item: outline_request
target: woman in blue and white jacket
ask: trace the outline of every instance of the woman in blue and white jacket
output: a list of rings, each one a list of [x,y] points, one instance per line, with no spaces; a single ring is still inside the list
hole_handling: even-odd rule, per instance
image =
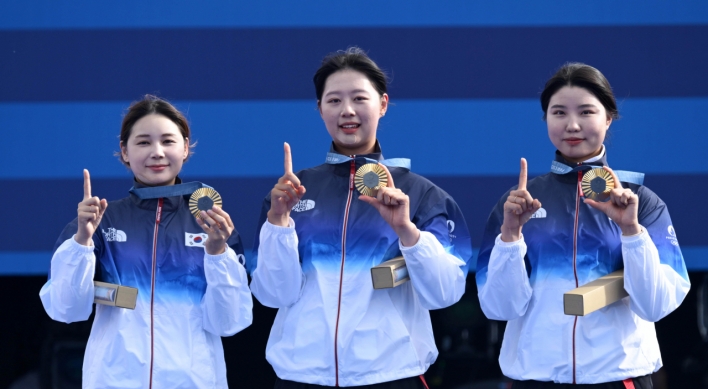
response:
[[[378,122],[388,108],[385,75],[361,49],[353,48],[328,55],[314,77],[319,110],[333,143],[324,164],[293,174],[289,146],[285,144],[285,172],[265,200],[254,258],[247,268],[252,272],[251,290],[263,305],[279,309],[267,345],[266,356],[277,374],[276,388],[312,388],[326,386],[381,388],[425,388],[423,374],[437,356],[428,310],[448,307],[458,301],[464,292],[467,263],[471,257],[471,245],[466,225],[458,206],[449,195],[426,179],[411,172],[405,160],[384,160],[376,136]],[[403,254],[411,281],[391,289],[373,290],[370,267]],[[360,195],[354,186],[354,174],[361,165],[371,162],[378,163],[386,170],[389,186],[381,189],[375,197]]]
[[[526,161],[522,159],[519,185],[505,194],[493,210],[487,224],[478,261],[476,278],[481,307],[489,319],[508,321],[499,360],[503,373],[514,380],[513,388],[556,388],[572,384],[592,384],[606,388],[651,388],[651,374],[662,366],[661,357],[653,323],[667,315],[679,306],[690,288],[687,272],[667,208],[658,196],[641,184],[642,174],[613,171],[607,166],[607,155],[603,143],[613,119],[618,118],[617,106],[609,83],[598,70],[588,65],[572,63],[564,66],[547,82],[540,99],[551,142],[558,150],[550,172],[526,182]],[[583,317],[564,315],[563,293],[620,269],[624,269],[624,287],[630,296]],[[611,173],[616,184],[607,202],[598,202],[584,198],[581,181],[584,171],[600,167]]]
[[[78,206],[78,217],[65,228],[52,259],[50,277],[39,293],[44,307],[52,319],[68,323],[88,319],[93,309],[95,280],[138,288],[137,304],[134,310],[98,304],[83,363],[83,388],[227,388],[226,371],[220,336],[234,335],[252,323],[252,299],[247,283],[242,244],[229,215],[216,206],[194,218],[190,212],[188,203],[191,193],[205,185],[197,182],[181,184],[178,174],[190,154],[190,129],[185,117],[169,103],[150,95],[131,106],[124,118],[120,135],[120,160],[132,170],[135,183],[128,197],[110,203],[92,195],[89,172],[84,169],[84,197]]]

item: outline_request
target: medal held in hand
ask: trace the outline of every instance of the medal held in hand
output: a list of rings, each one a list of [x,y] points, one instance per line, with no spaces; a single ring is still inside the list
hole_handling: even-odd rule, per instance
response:
[[[189,207],[191,212],[195,217],[199,218],[202,211],[210,210],[215,205],[221,208],[222,206],[222,199],[218,192],[211,188],[206,187],[195,190],[192,194],[189,201]]]
[[[375,197],[378,190],[382,187],[386,187],[388,183],[385,170],[377,164],[373,163],[368,163],[363,165],[356,171],[354,181],[357,190],[363,195]]]
[[[603,202],[608,200],[610,196],[610,193],[614,187],[614,180],[611,173],[601,168],[596,168],[588,171],[583,175],[581,186],[585,197],[593,200]]]

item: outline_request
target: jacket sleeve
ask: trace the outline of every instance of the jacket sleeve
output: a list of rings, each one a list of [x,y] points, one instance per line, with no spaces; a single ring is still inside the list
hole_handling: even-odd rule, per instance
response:
[[[77,224],[75,219],[64,230],[57,243],[58,247],[56,248],[51,261],[49,278],[40,291],[39,295],[46,312],[53,320],[68,323],[87,320],[92,312],[94,297],[94,286],[93,282],[96,266],[96,244],[99,243],[98,235],[94,234],[93,240],[94,246],[84,246],[76,242],[73,236],[77,229]]]
[[[413,217],[413,221],[421,231],[419,240],[414,246],[406,247],[398,245],[404,257],[412,285],[419,298],[422,306],[428,310],[444,308],[457,302],[465,292],[466,278],[469,262],[473,257],[470,237],[465,220],[458,206],[452,198],[440,188],[434,187],[427,195],[422,204],[423,212]]]
[[[655,194],[645,187],[640,187],[637,192],[640,198],[639,213],[639,221],[644,231],[638,235],[629,237],[622,237],[622,251],[625,271],[624,275],[625,289],[630,297],[630,307],[642,319],[653,322],[660,320],[678,307],[686,296],[690,288],[690,282],[675,232],[665,203]]]
[[[517,242],[505,242],[501,240],[500,228],[503,221],[503,203],[508,195],[508,191],[493,209],[487,222],[477,263],[476,280],[480,305],[487,318],[494,320],[502,320],[507,321],[516,319],[524,315],[532,296],[532,290],[529,280],[529,273],[525,258],[527,248],[523,236]]]
[[[203,317],[203,324],[206,331],[219,336],[230,336],[249,326],[252,322],[252,309],[253,305],[251,293],[248,287],[248,281],[245,268],[245,260],[243,247],[239,234],[234,230],[229,240],[230,245],[223,254],[215,255],[210,255],[205,252],[204,263],[204,270],[207,283],[206,291],[201,302]]]
[[[251,288],[252,293],[263,305],[274,308],[280,308],[289,307],[299,300],[304,282],[304,276],[299,259],[298,248],[298,240],[293,219],[291,217],[289,227],[276,226],[267,221],[267,211],[270,207],[269,196],[264,204],[259,225],[261,227],[254,246],[254,254],[253,259],[249,266],[252,275]]]

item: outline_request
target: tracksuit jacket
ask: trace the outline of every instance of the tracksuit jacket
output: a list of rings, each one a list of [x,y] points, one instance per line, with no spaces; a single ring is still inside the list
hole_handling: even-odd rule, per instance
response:
[[[584,204],[579,184],[585,169],[606,165],[606,154],[596,162],[577,164],[568,162],[557,153],[555,163],[573,170],[567,173],[549,173],[530,180],[526,186],[532,197],[539,199],[543,205],[523,227],[521,240],[509,243],[501,241],[500,228],[503,221],[503,205],[510,192],[501,198],[489,217],[478,259],[476,279],[481,306],[488,319],[508,321],[499,360],[503,373],[512,379],[587,384],[617,381],[649,374],[658,370],[662,364],[654,324],[679,306],[690,288],[687,272],[667,207],[661,199],[646,187],[635,183],[623,182],[623,186],[639,195],[638,220],[644,231],[636,236],[622,236],[620,228],[602,212]],[[624,267],[624,287],[629,296],[590,314],[578,317],[565,315],[563,309],[563,294],[598,278]]]
[[[252,323],[252,299],[247,284],[242,243],[236,230],[229,239],[226,251],[219,255],[207,255],[203,246],[207,237],[188,209],[189,195],[170,195],[170,191],[178,191],[189,185],[203,187],[200,182],[166,187],[142,188],[137,184],[128,197],[110,202],[93,238],[93,247],[82,246],[72,238],[78,229],[76,219],[63,230],[52,259],[50,277],[39,293],[45,309],[52,319],[68,323],[88,319],[93,307],[95,280],[138,288],[138,298],[135,310],[96,304],[95,316],[83,363],[83,387],[92,389],[107,388],[227,388],[226,371],[220,336],[233,335]]]
[[[248,268],[252,274],[251,291],[263,305],[279,309],[266,347],[266,357],[280,379],[327,386],[357,386],[391,381],[423,374],[438,355],[434,340],[428,310],[446,307],[458,301],[464,292],[467,264],[472,255],[469,234],[461,211],[449,195],[426,179],[400,167],[389,167],[395,185],[410,197],[410,218],[421,232],[419,241],[412,247],[401,247],[397,235],[372,206],[358,199],[359,193],[354,186],[354,173],[367,159],[379,161],[383,158],[377,145],[377,153],[357,156],[351,161],[327,163],[296,173],[307,192],[291,211],[290,227],[278,227],[267,222],[266,214],[270,207],[270,194],[265,198],[260,223],[261,227]],[[405,259],[411,281],[391,289],[373,290],[370,268],[402,254]]]

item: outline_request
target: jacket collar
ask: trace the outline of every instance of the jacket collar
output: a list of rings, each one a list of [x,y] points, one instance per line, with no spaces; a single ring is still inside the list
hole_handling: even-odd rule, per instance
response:
[[[158,197],[153,197],[147,196],[146,198],[142,198],[136,193],[135,189],[154,188],[158,187],[151,187],[142,183],[141,183],[134,178],[134,185],[129,191],[132,202],[140,208],[154,210],[157,206]],[[188,199],[184,196],[190,196],[191,192],[186,195],[178,195],[165,197],[161,197],[163,200],[163,211],[172,211],[176,209]],[[178,177],[176,177],[175,185],[182,185],[182,180]]]
[[[567,161],[558,150],[556,150],[554,161],[552,165],[551,172],[558,174],[569,174],[575,172],[588,170],[599,167],[607,166],[607,154],[604,149],[602,156],[591,162],[584,162],[578,163]]]
[[[582,172],[607,165],[606,153],[603,153],[601,157],[592,159],[596,159],[591,162],[585,162],[577,163],[568,161],[563,157],[559,151],[556,151],[554,160],[551,166],[551,175],[561,182],[572,183],[577,183],[578,172]]]

